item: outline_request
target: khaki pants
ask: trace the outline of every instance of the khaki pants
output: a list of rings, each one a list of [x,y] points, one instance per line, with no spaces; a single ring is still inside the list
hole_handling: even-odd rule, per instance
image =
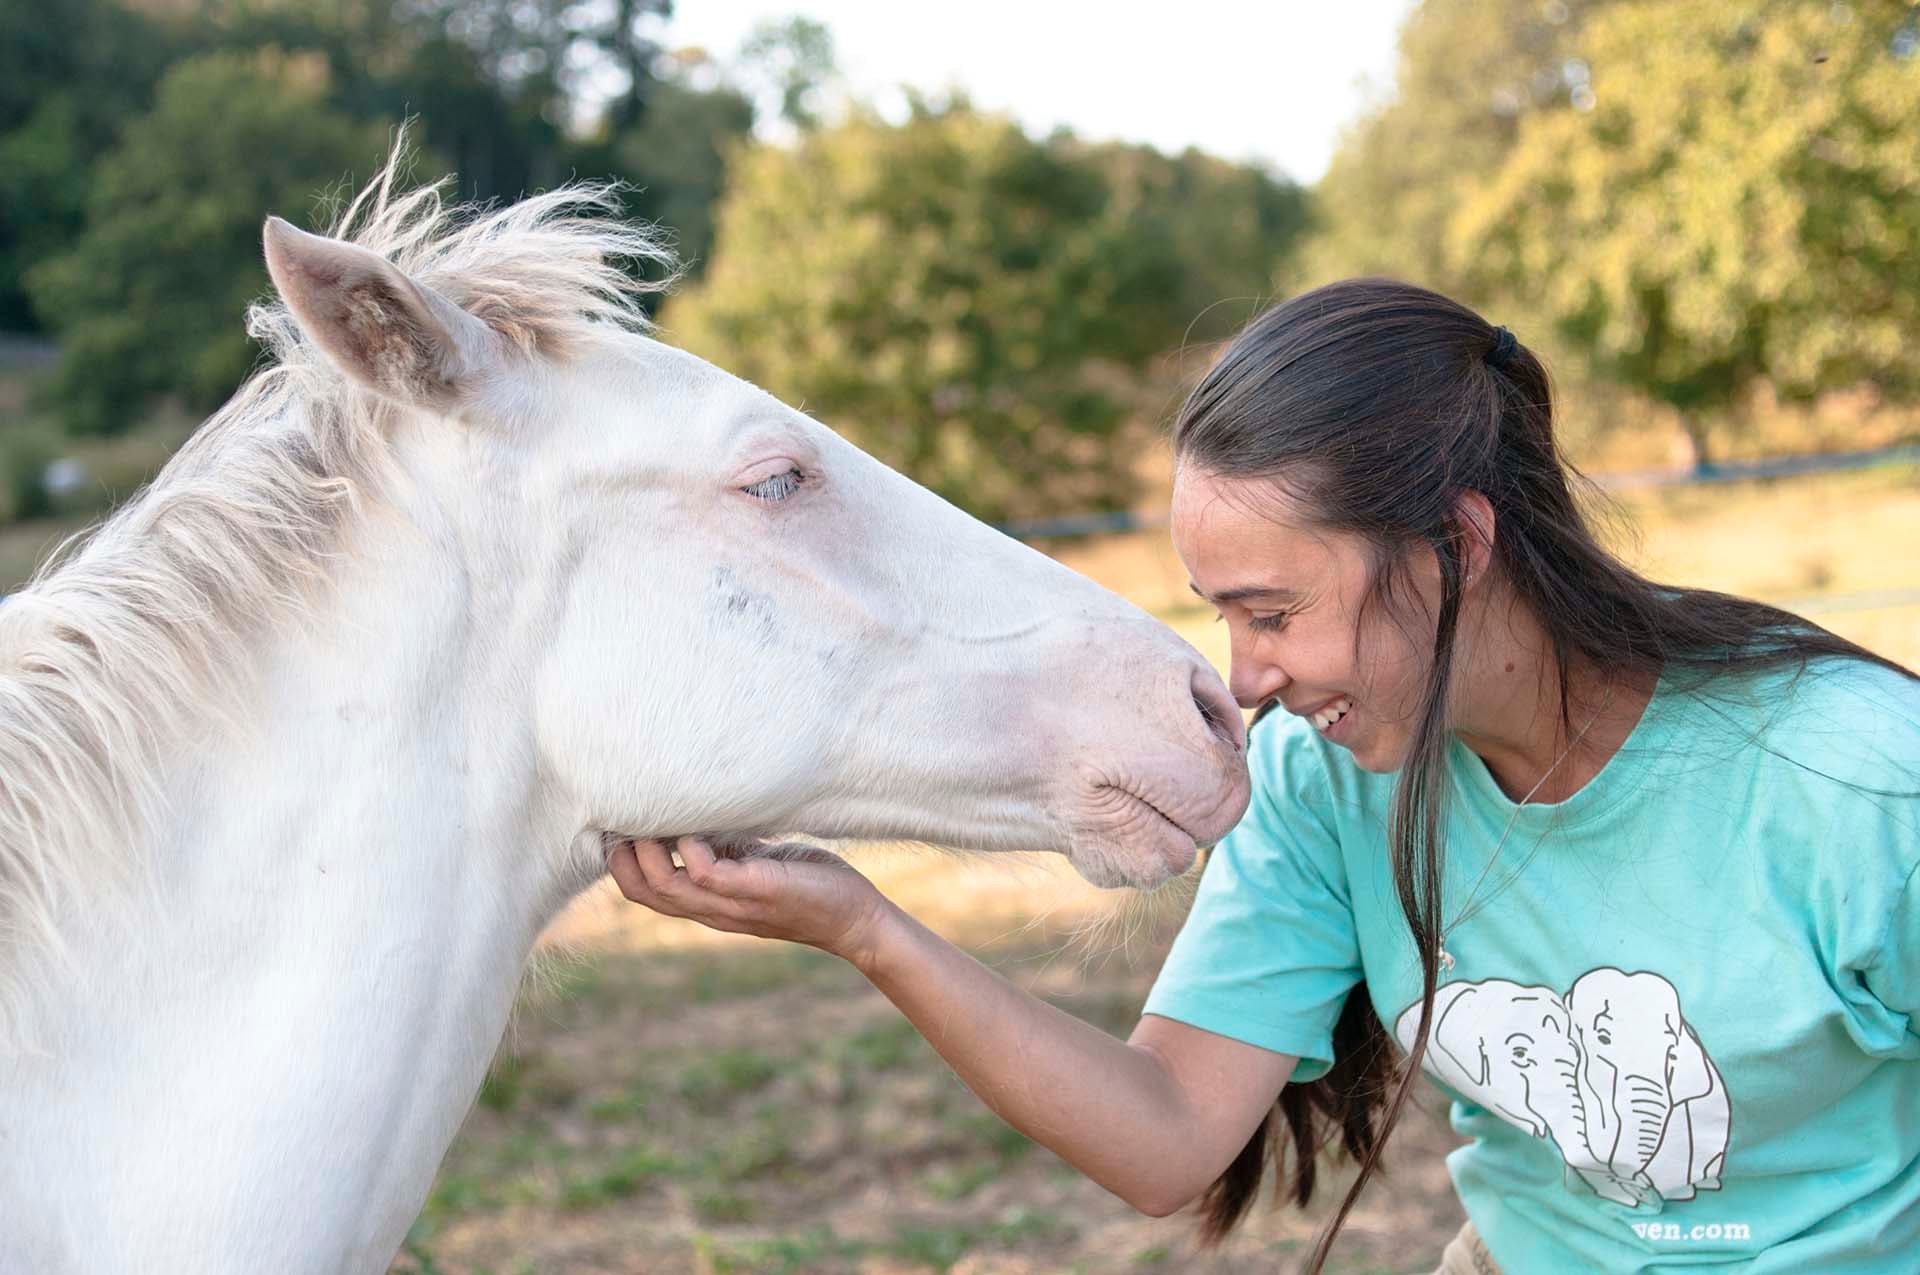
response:
[[[1443,1251],[1441,1264],[1434,1275],[1501,1275],[1500,1271],[1472,1225],[1469,1221]]]

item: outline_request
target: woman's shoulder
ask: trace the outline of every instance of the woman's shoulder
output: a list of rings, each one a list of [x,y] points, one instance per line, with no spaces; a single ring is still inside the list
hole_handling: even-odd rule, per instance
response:
[[[1896,669],[1861,658],[1825,656],[1787,666],[1763,670],[1741,679],[1740,688],[1757,723],[1775,734],[1798,733],[1839,751],[1887,751],[1920,765],[1920,681]]]
[[[1721,733],[1741,744],[1756,743],[1761,747],[1740,749],[1756,763],[1881,792],[1920,796],[1920,681],[1898,670],[1865,659],[1825,656],[1802,662],[1719,676],[1691,686],[1684,673],[1672,676],[1682,730],[1703,735]]]
[[[1827,657],[1810,663],[1803,680],[1810,705],[1818,708],[1826,704],[1863,716],[1876,726],[1920,734],[1920,679],[1900,670],[1862,659]]]
[[[1920,726],[1920,680],[1903,671],[1868,659],[1838,656],[1819,656],[1778,673],[1789,694],[1797,701],[1816,707],[1824,697],[1842,698],[1868,711],[1903,722],[1909,727]]]

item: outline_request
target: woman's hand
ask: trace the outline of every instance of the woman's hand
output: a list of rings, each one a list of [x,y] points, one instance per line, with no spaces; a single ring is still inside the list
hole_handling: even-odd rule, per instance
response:
[[[804,943],[853,961],[861,954],[882,914],[891,906],[869,881],[839,857],[814,847],[784,847],[778,855],[743,859],[717,858],[707,842],[684,836],[671,844],[644,840],[619,844],[609,857],[609,869],[626,898],[666,915],[690,919],[715,929]],[[677,850],[682,866],[675,866],[671,852]]]

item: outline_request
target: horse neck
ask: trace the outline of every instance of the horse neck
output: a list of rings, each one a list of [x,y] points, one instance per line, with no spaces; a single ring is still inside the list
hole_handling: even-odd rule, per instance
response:
[[[0,1215],[0,1269],[382,1270],[418,1209],[503,1031],[526,956],[541,926],[596,865],[586,847],[569,862],[567,815],[539,774],[511,643],[476,631],[469,573],[444,535],[406,518],[365,529],[325,603],[263,643],[237,718],[180,755],[167,783],[169,815],[142,855],[150,876],[135,925],[76,933],[72,956],[85,985],[51,1011],[37,1052],[0,1058],[0,1139],[33,1152],[0,1156]]]

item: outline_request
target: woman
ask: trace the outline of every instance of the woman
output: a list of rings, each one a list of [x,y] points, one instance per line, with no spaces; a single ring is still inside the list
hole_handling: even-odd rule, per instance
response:
[[[1194,906],[1129,1041],[1122,1043],[1012,987],[896,909],[844,864],[717,861],[699,841],[621,849],[611,867],[627,897],[670,915],[819,946],[855,962],[999,1115],[1144,1212],[1163,1216],[1199,1198],[1210,1237],[1231,1228],[1257,1189],[1266,1156],[1292,1150],[1295,1199],[1313,1190],[1313,1151],[1337,1133],[1365,1169],[1310,1260],[1316,1270],[1415,1083],[1411,1058],[1455,1096],[1454,1125],[1473,1140],[1449,1159],[1471,1223],[1446,1253],[1446,1271],[1640,1271],[1679,1267],[1910,1273],[1920,1253],[1920,684],[1905,670],[1785,612],[1734,597],[1651,584],[1605,553],[1588,530],[1554,439],[1546,372],[1509,333],[1439,295],[1385,280],[1350,280],[1306,294],[1254,320],[1194,392],[1176,424],[1173,538],[1195,586],[1230,625],[1233,690],[1243,707],[1282,708],[1252,732],[1253,805],[1209,859]],[[1268,1138],[1276,1099],[1287,1133]]]

